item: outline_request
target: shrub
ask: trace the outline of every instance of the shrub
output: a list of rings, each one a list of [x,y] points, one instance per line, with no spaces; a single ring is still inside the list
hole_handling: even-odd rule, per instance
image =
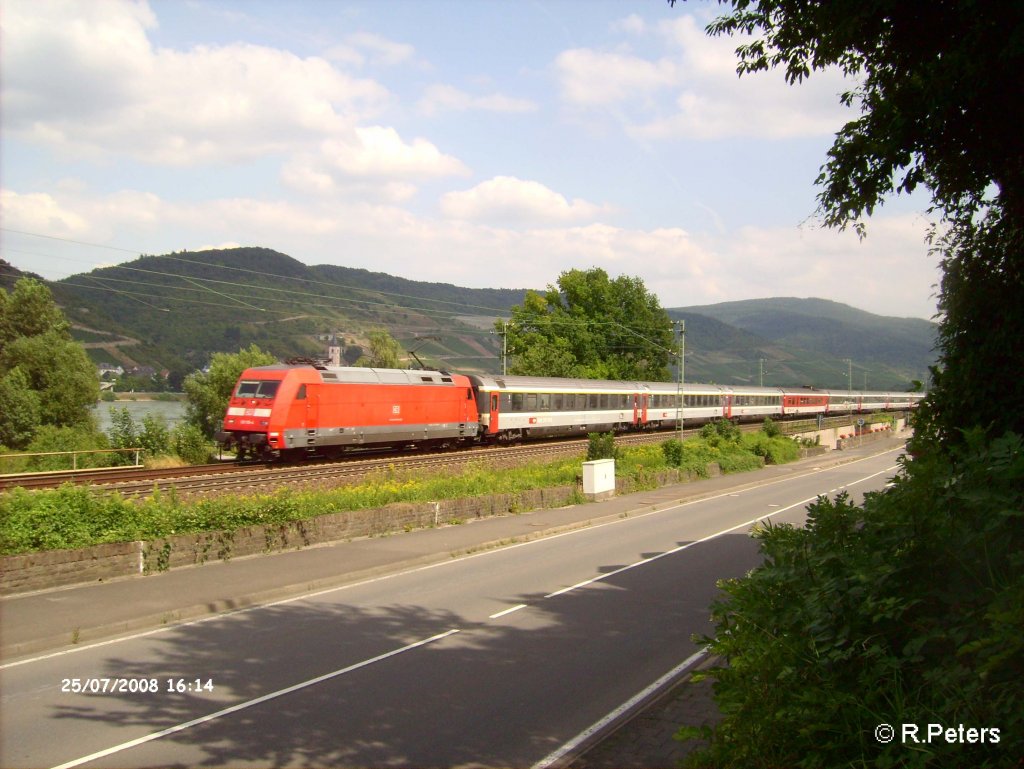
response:
[[[167,455],[171,453],[171,433],[167,426],[167,419],[162,415],[147,414],[142,421],[142,430],[137,434],[138,445],[146,451],[147,456],[152,457]]]
[[[88,427],[57,427],[50,425],[44,425],[39,429],[34,438],[25,451],[42,453],[57,452],[87,451],[110,448],[106,436]],[[71,469],[73,465],[79,468],[109,466],[112,454],[80,454],[73,458],[70,454],[57,455],[52,454],[48,456],[38,456],[30,458],[26,467],[26,471],[46,471]]]
[[[618,455],[618,451],[614,439],[614,433],[608,432],[606,433],[592,433],[588,434],[589,443],[587,453],[587,460],[590,461],[601,459],[615,459]]]
[[[175,428],[171,436],[171,442],[174,449],[174,453],[187,463],[194,465],[208,463],[212,457],[212,450],[210,444],[205,437],[201,429],[194,425],[186,423],[179,423]]]
[[[700,437],[711,446],[716,447],[726,444],[736,444],[740,442],[742,434],[738,426],[729,420],[722,419],[705,424],[700,431]]]
[[[763,458],[767,464],[783,464],[797,460],[800,456],[800,446],[796,441],[783,437],[770,437],[764,432],[744,435],[742,443],[745,448],[755,455]]]
[[[891,490],[867,495],[863,506],[854,505],[845,494],[810,505],[806,526],[767,525],[755,533],[766,561],[747,576],[722,584],[725,597],[714,605],[715,637],[702,639],[729,664],[711,671],[723,720],[713,731],[709,747],[690,756],[689,766],[737,767],[900,766],[1011,766],[1024,752],[1024,554],[1024,440],[1011,434],[986,446],[980,431],[966,434],[966,446],[947,457],[936,452],[907,463]],[[900,744],[900,724],[999,728],[1000,742]],[[880,723],[896,724],[896,739],[886,744],[875,739],[874,730]],[[699,729],[683,729],[681,736],[692,737]]]

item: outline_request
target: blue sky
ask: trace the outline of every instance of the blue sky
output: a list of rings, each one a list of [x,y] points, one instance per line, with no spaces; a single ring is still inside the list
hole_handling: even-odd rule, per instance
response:
[[[19,267],[55,279],[144,254],[249,244],[274,248],[309,264],[342,264],[422,280],[476,287],[544,288],[566,269],[595,267],[642,278],[666,308],[772,296],[820,296],[889,316],[933,317],[938,269],[926,246],[925,197],[893,199],[868,221],[868,238],[822,229],[817,221],[814,180],[835,132],[857,114],[840,106],[837,95],[851,86],[837,72],[816,73],[801,87],[787,86],[780,72],[736,77],[735,40],[708,38],[703,29],[719,10],[717,3],[655,0],[495,0],[256,1],[192,0],[0,0],[0,173],[3,257]]]

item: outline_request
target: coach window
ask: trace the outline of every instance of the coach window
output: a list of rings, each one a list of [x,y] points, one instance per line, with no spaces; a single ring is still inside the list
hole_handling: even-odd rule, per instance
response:
[[[538,410],[543,411],[549,411],[551,407],[551,395],[547,393],[543,393],[538,396],[539,401],[538,406]]]
[[[513,393],[511,396],[512,400],[511,405],[511,411],[523,411],[524,403],[524,395],[521,393]]]
[[[599,402],[599,396],[596,394],[589,394],[588,399],[588,408],[591,410],[597,410]]]
[[[563,411],[563,394],[559,393],[552,396],[552,406],[553,410],[558,411]]]
[[[526,393],[525,408],[526,411],[536,411],[537,405],[537,397],[536,393],[531,393],[527,394]]]

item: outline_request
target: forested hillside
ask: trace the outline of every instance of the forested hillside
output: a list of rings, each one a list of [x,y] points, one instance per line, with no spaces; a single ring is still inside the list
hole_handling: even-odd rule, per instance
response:
[[[928,367],[935,363],[936,324],[922,319],[878,316],[840,303],[814,298],[771,298],[683,308],[669,311],[682,317],[697,315],[713,318],[731,327],[756,335],[760,340],[758,357],[766,358],[765,368],[772,373],[765,381],[824,382],[833,387],[845,387],[848,370],[852,367],[854,388],[890,387],[901,381],[928,381]],[[791,354],[795,349],[815,353],[812,357]]]
[[[233,352],[254,343],[280,358],[324,356],[329,337],[341,342],[346,363],[358,358],[371,330],[385,328],[427,365],[462,371],[497,372],[501,370],[501,340],[493,331],[493,323],[523,301],[525,290],[465,288],[443,283],[424,283],[366,270],[330,265],[308,266],[289,256],[263,247],[152,255],[48,283],[94,362],[168,369],[178,378],[206,364],[213,352]],[[852,362],[853,388],[906,389],[913,379],[926,381],[936,327],[924,320],[879,317],[838,303],[815,299],[768,299],[668,310],[672,318],[686,320],[686,380],[727,384],[847,387],[848,357]],[[0,260],[0,285],[10,286],[24,272]]]

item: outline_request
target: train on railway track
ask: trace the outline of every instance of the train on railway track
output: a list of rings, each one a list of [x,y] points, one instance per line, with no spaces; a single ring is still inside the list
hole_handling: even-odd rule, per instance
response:
[[[362,448],[449,447],[474,444],[509,443],[545,437],[582,436],[592,432],[624,432],[678,428],[681,416],[687,426],[722,419],[740,421],[853,414],[913,409],[924,395],[918,393],[733,386],[660,382],[612,381],[515,376],[466,375],[434,370],[408,370],[329,366],[313,363],[290,363],[250,368],[242,373],[230,397],[218,440],[225,449],[237,451],[238,457],[298,459],[311,455],[331,455]]]

